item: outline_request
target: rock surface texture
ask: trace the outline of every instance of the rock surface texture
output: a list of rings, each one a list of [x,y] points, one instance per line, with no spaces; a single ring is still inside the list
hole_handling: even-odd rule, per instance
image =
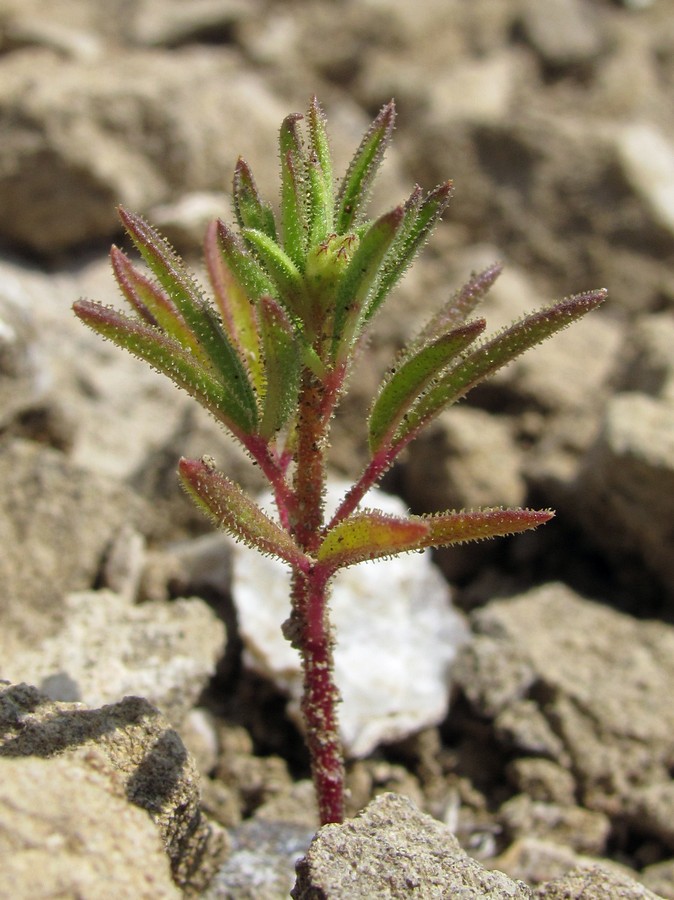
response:
[[[0,17],[0,873],[17,896],[274,898],[287,895],[294,881],[293,860],[305,854],[294,895],[308,897],[674,898],[674,715],[674,552],[674,19],[669,0],[501,0],[348,1],[181,0],[3,0]],[[556,508],[556,519],[533,534],[467,545],[433,557],[352,569],[349,595],[361,619],[334,606],[344,736],[353,758],[348,764],[349,814],[363,817],[318,831],[308,765],[292,712],[297,663],[279,631],[288,609],[280,574],[263,560],[236,552],[184,498],[174,477],[178,457],[214,456],[220,469],[253,493],[265,487],[259,474],[212,420],[156,373],[87,331],[70,311],[78,296],[119,303],[108,259],[110,243],[125,244],[114,207],[121,203],[159,225],[200,274],[204,223],[217,216],[231,223],[231,176],[239,154],[249,161],[264,199],[277,202],[279,123],[315,94],[325,104],[338,174],[376,111],[395,95],[398,125],[371,203],[374,214],[452,177],[455,191],[448,214],[376,323],[335,422],[330,458],[335,478],[356,477],[365,460],[364,420],[375,389],[396,351],[471,273],[501,259],[505,268],[481,309],[492,332],[554,298],[603,286],[610,292],[606,307],[529,353],[442,415],[386,477],[384,487],[413,512],[497,504]]]
[[[298,877],[291,894],[294,900],[335,900],[342,897],[351,897],[357,900],[380,897],[384,900],[396,900],[414,896],[428,900],[451,898],[506,900],[556,900],[599,900],[610,897],[628,900],[656,900],[656,895],[631,880],[596,866],[577,870],[534,891],[522,881],[514,881],[501,872],[488,870],[465,853],[448,827],[416,810],[410,802],[393,794],[384,794],[376,799],[358,818],[342,825],[327,825],[320,829],[306,855],[297,864]]]
[[[212,829],[201,814],[199,783],[194,763],[176,731],[146,700],[131,697],[108,707],[90,710],[80,704],[51,702],[31,686],[3,684],[0,699],[0,761],[15,767],[18,780],[28,780],[33,773],[50,798],[50,817],[39,835],[39,846],[44,855],[50,854],[57,822],[70,829],[58,839],[74,849],[79,845],[78,832],[88,832],[87,820],[93,822],[94,810],[90,809],[84,821],[70,805],[74,785],[84,780],[85,790],[98,791],[94,809],[98,809],[101,820],[81,851],[87,872],[87,890],[92,898],[105,879],[106,868],[114,868],[115,846],[121,842],[119,851],[135,861],[140,885],[146,880],[139,847],[133,848],[135,830],[146,847],[153,847],[150,872],[172,871],[176,882],[186,888],[199,883],[204,859],[222,855],[223,839],[221,832]],[[43,897],[56,892],[68,863],[53,868],[53,882],[42,884]],[[10,838],[13,828],[11,795],[6,795],[2,827]],[[16,888],[16,896],[31,896],[30,881]],[[26,858],[21,870],[29,880],[35,878]],[[103,817],[105,791],[113,798]],[[162,896],[175,896],[165,879]],[[133,831],[122,842],[125,821]],[[96,840],[109,845],[107,851],[96,850]],[[74,864],[72,890],[80,874]],[[102,851],[106,861],[89,859]],[[86,799],[82,796],[80,810],[86,809]],[[143,810],[146,818],[138,817],[136,810]],[[24,846],[29,828],[24,824]],[[57,762],[51,776],[49,763]],[[122,823],[116,818],[122,806]],[[154,823],[154,836],[147,823]],[[33,798],[41,793],[34,787]],[[30,800],[22,800],[26,810]]]
[[[154,824],[142,810],[129,804],[120,792],[116,796],[111,788],[115,783],[115,770],[105,771],[105,761],[90,751],[86,756],[76,753],[69,759],[44,760],[33,757],[0,760],[0,852],[3,862],[3,881],[16,897],[74,896],[111,898],[123,896],[163,900],[180,897],[181,893],[171,879],[170,867]]]

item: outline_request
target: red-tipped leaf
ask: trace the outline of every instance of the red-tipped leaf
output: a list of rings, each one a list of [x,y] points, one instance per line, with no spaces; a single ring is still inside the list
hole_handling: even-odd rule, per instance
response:
[[[428,531],[418,544],[418,549],[444,546],[511,534],[535,528],[550,520],[555,515],[551,510],[505,509],[498,508],[459,512],[450,512],[432,515],[410,517],[413,521],[422,522],[428,526]]]
[[[162,236],[139,216],[120,208],[119,213],[125,228],[145,261],[184,319],[197,342],[229,389],[234,394],[253,420],[257,419],[257,408],[254,394],[245,365],[223,328],[214,308],[206,301],[197,282],[187,271],[183,262]]]
[[[416,434],[445,408],[465,395],[470,389],[526,351],[585,315],[603,302],[606,296],[606,290],[598,290],[569,297],[548,308],[541,310],[523,318],[480,346],[466,354],[462,361],[453,366],[418,402],[407,415],[396,435],[396,443],[403,444]]]
[[[389,376],[385,382],[371,412],[369,422],[369,440],[371,452],[375,453],[385,444],[389,442],[407,412],[418,398],[422,391],[449,366],[456,356],[482,333],[486,325],[485,320],[480,319],[442,335],[420,349],[417,354],[403,361]]]
[[[255,423],[248,410],[240,404],[238,396],[187,350],[180,346],[176,341],[157,329],[107,306],[87,300],[78,300],[73,307],[75,314],[93,330],[149,364],[158,371],[166,375],[177,385],[193,396],[220,421],[228,427],[238,438],[254,429]]]
[[[246,161],[239,157],[235,169],[233,185],[234,208],[238,223],[240,228],[252,228],[265,233],[272,241],[277,238],[274,214],[270,204],[261,199],[251,171]]]
[[[113,245],[110,252],[111,263],[115,277],[126,299],[146,322],[159,328],[186,348],[205,361],[207,358],[195,337],[187,325],[186,321],[168,295],[154,282],[138,271],[128,258],[120,249]]]
[[[215,523],[236,539],[264,554],[276,556],[293,566],[305,569],[310,562],[289,534],[263,512],[258,505],[247,496],[239,486],[216,470],[213,463],[207,457],[200,460],[182,458],[179,463],[179,473],[183,486],[198,505],[202,507]]]
[[[431,319],[409,346],[408,352],[412,352],[428,340],[462,324],[481,302],[502,271],[502,267],[499,263],[495,263],[479,273],[473,273],[470,278]]]

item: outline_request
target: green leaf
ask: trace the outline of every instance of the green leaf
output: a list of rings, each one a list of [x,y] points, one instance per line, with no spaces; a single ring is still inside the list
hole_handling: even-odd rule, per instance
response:
[[[251,170],[245,161],[239,156],[235,169],[233,184],[234,209],[240,229],[250,228],[260,231],[272,240],[277,240],[276,225],[273,211],[270,204],[262,200],[257,189]]]
[[[207,227],[204,248],[205,263],[215,299],[222,318],[223,325],[231,342],[237,349],[250,375],[252,384],[259,395],[262,391],[264,383],[264,375],[260,353],[260,344],[255,303],[251,299],[246,288],[236,277],[230,266],[232,256],[221,239],[217,220]]]
[[[334,195],[332,189],[327,187],[322,171],[319,165],[315,159],[310,159],[308,163],[307,181],[309,205],[308,246],[314,247],[325,241],[333,231],[333,211]]]
[[[179,463],[179,473],[183,486],[197,504],[207,512],[216,524],[238,540],[265,554],[276,556],[295,567],[306,568],[311,562],[304,554],[289,534],[263,512],[243,491],[239,486],[215,470],[214,465],[208,458],[193,460],[182,458]]]
[[[395,443],[406,442],[446,407],[464,396],[471,388],[526,351],[583,316],[602,303],[606,295],[606,290],[598,290],[569,297],[550,307],[527,316],[468,354],[433,386],[418,402],[406,416],[395,437]]]
[[[555,514],[549,510],[511,509],[482,509],[474,511],[454,512],[423,516],[413,515],[403,519],[374,510],[359,511],[342,521],[329,532],[317,551],[317,560],[331,571],[365,561],[407,552],[507,535],[534,528],[550,520]]]
[[[120,209],[120,216],[128,233],[139,251],[159,282],[182,315],[198,343],[224,381],[254,422],[258,416],[255,397],[245,366],[223,328],[213,308],[205,301],[197,284],[186,270],[182,261],[163,238],[140,217]]]
[[[418,549],[444,546],[511,534],[535,528],[554,517],[554,513],[550,510],[512,509],[481,509],[473,511],[449,512],[434,515],[416,516],[409,517],[416,522],[422,522],[428,526],[428,531],[419,542]]]
[[[247,243],[252,247],[267,273],[271,278],[275,287],[273,295],[279,298],[289,313],[300,327],[307,319],[307,301],[304,283],[302,276],[292,260],[277,243],[262,232],[251,229],[244,229],[242,234]]]
[[[420,546],[420,542],[428,535],[429,526],[418,517],[405,519],[374,510],[362,510],[353,514],[338,524],[326,535],[317,552],[317,560],[332,571],[361,562],[389,556],[416,549]]]
[[[160,329],[205,362],[208,358],[175,305],[164,291],[148,278],[137,270],[123,252],[113,245],[110,252],[111,263],[115,277],[126,299],[147,323]]]
[[[455,292],[447,303],[440,308],[410,345],[410,349],[414,349],[424,343],[449,329],[461,325],[481,302],[488,291],[501,273],[502,267],[499,263],[495,263],[479,273],[472,273],[470,279],[459,290]]]
[[[335,298],[335,304],[333,334],[333,346],[336,356],[346,356],[359,333],[362,315],[369,293],[375,283],[387,253],[395,238],[404,216],[404,206],[399,206],[377,219],[361,237],[359,244],[341,278]]]
[[[315,95],[311,100],[307,116],[309,128],[310,142],[311,149],[322,171],[327,187],[332,188],[333,184],[332,177],[332,160],[326,126],[326,116]]]
[[[80,300],[75,303],[73,308],[77,316],[94,331],[147,362],[158,371],[166,375],[177,385],[193,396],[220,421],[232,430],[237,437],[254,431],[255,421],[248,409],[241,404],[239,396],[216,376],[210,367],[206,368],[174,340],[156,329],[107,306],[87,300]]]
[[[369,300],[363,317],[365,322],[371,319],[412,262],[430,233],[448,206],[452,191],[452,182],[448,181],[436,187],[421,201],[417,187],[405,205],[405,215],[395,242],[391,248],[378,281],[377,289]]]
[[[308,239],[306,200],[304,180],[306,164],[297,123],[304,117],[300,114],[291,114],[284,119],[280,132],[281,184],[281,218],[284,249],[299,270],[303,271]]]
[[[263,297],[260,301],[259,310],[263,360],[265,368],[266,384],[263,406],[263,413],[259,431],[262,437],[269,439],[286,424],[296,408],[302,359],[293,327],[286,313],[277,301],[269,297]]]
[[[395,103],[391,101],[384,106],[367,131],[349,166],[338,192],[335,215],[335,229],[338,234],[345,234],[351,230],[368,198],[370,188],[391,138],[395,120]]]
[[[486,325],[485,319],[480,319],[444,334],[420,349],[415,355],[405,359],[388,377],[372,409],[369,420],[369,444],[373,454],[384,444],[389,442],[406,413],[430,383],[446,369],[455,357],[482,333]]]
[[[307,164],[308,171],[309,205],[309,244],[315,246],[326,240],[334,229],[334,190],[331,154],[327,136],[325,115],[316,98],[313,97],[307,114],[310,142]]]
[[[258,261],[243,246],[233,231],[221,220],[217,220],[215,227],[218,248],[227,266],[233,277],[243,290],[251,303],[255,304],[260,296],[276,293],[274,282]]]

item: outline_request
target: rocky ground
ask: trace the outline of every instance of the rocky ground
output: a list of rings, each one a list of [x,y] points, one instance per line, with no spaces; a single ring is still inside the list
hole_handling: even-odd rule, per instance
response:
[[[0,1],[0,679],[0,861],[11,896],[277,898],[358,897],[674,898],[674,285],[674,18],[669,0],[473,0],[323,0],[313,3],[266,0]],[[277,126],[315,92],[327,109],[338,171],[379,107],[394,95],[400,118],[373,207],[393,206],[418,182],[428,189],[449,176],[456,182],[452,209],[384,315],[336,425],[332,461],[335,477],[355,476],[364,455],[363,417],[374,386],[394,351],[472,270],[499,258],[506,266],[484,309],[493,329],[554,298],[601,286],[610,290],[605,307],[519,361],[445,415],[411,449],[383,486],[415,511],[497,504],[554,506],[558,517],[537,533],[414,559],[412,570],[373,569],[343,593],[369,614],[372,631],[342,629],[343,673],[359,697],[348,697],[350,814],[367,810],[344,826],[321,829],[295,874],[317,828],[305,753],[292,714],[296,677],[275,637],[280,614],[261,619],[280,576],[237,552],[190,507],[174,480],[177,458],[208,453],[252,491],[261,482],[215,425],[159,376],[86,331],[69,309],[79,295],[117,303],[106,249],[121,238],[114,206],[120,202],[156,222],[195,266],[205,221],[230,214],[229,179],[238,154],[250,161],[263,194],[277,196]],[[378,628],[387,614],[399,631]]]

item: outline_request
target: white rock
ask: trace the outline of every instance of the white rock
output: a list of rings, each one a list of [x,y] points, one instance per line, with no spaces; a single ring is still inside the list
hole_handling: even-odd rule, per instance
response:
[[[403,555],[389,560],[371,562],[340,571],[334,580],[331,608],[337,643],[335,650],[335,676],[343,701],[340,711],[341,736],[348,756],[365,756],[381,743],[396,740],[442,720],[447,710],[450,681],[449,669],[458,647],[467,639],[467,629],[462,618],[451,606],[448,586],[432,562],[428,553]],[[290,696],[289,713],[297,719],[302,680],[299,655],[281,635],[281,624],[289,615],[289,573],[286,566],[239,545],[234,557],[233,594],[248,665],[273,681]],[[401,515],[407,511],[401,501],[376,490],[367,495],[365,505]],[[335,505],[348,486],[334,483],[329,489],[328,506]]]

